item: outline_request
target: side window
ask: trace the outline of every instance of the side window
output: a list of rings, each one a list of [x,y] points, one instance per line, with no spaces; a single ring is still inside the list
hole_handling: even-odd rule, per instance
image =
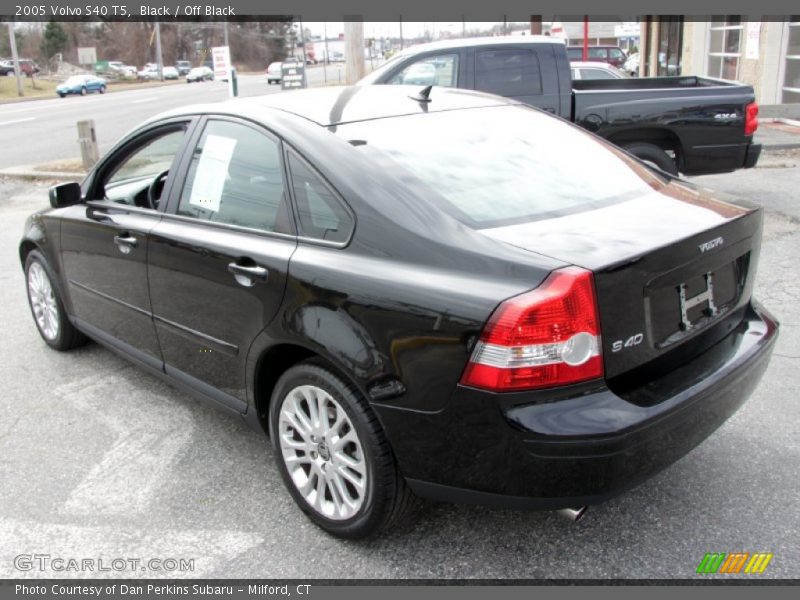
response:
[[[616,79],[611,72],[600,69],[585,68],[580,70],[581,72],[581,79],[586,80],[611,79]]]
[[[588,59],[598,59],[604,61],[607,59],[607,49],[605,48],[590,47],[588,50]]]
[[[185,125],[179,125],[153,137],[148,134],[149,139],[129,154],[106,175],[101,180],[96,192],[97,196],[119,203],[140,206],[148,206],[146,195],[149,187],[156,177],[170,169],[185,136]]]
[[[568,55],[569,60],[582,60],[582,47],[573,47],[567,49]]]
[[[618,60],[625,58],[625,55],[620,48],[612,48],[610,49],[609,50],[609,56],[611,59]]]
[[[284,185],[279,143],[249,126],[229,121],[213,120],[208,122],[196,149],[182,190],[178,211],[180,215],[271,232],[292,233]]]
[[[424,86],[431,85],[446,87],[458,87],[458,54],[443,54],[434,56],[428,56],[413,63],[391,78],[388,82],[389,84],[418,85]]]
[[[325,183],[301,160],[293,153],[289,153],[289,162],[293,190],[297,207],[301,234],[306,237],[335,242],[343,242],[347,241],[354,227],[353,219],[339,200]]]
[[[476,89],[487,92],[510,97],[528,95],[540,95],[542,91],[541,74],[538,58],[534,52],[526,49],[498,49],[477,51],[475,61],[475,85]]]

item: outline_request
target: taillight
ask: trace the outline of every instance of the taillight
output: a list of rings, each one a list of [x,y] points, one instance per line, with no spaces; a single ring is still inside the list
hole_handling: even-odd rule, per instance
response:
[[[759,108],[757,102],[749,103],[745,108],[745,135],[753,135],[756,131],[758,127],[758,116]]]
[[[564,385],[602,377],[603,373],[599,321],[592,272],[576,267],[566,267],[552,272],[538,289],[507,299],[494,311],[474,349],[461,379],[463,385],[494,391],[526,390]]]

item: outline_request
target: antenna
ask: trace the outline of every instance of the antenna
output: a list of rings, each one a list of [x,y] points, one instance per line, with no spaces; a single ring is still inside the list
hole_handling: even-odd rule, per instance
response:
[[[430,95],[433,85],[429,85],[420,90],[415,96],[409,96],[411,99],[421,103],[425,103],[426,104],[431,102]]]

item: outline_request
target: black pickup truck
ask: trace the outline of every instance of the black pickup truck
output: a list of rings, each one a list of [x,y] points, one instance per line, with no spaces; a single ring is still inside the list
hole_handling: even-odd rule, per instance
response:
[[[360,81],[359,85],[386,84],[436,85],[478,90],[512,98],[560,116],[621,146],[634,155],[671,173],[697,174],[726,172],[756,165],[762,147],[752,141],[758,123],[758,108],[752,87],[728,81],[694,76],[572,81],[569,61],[564,43],[551,37],[528,36],[508,38],[479,38],[430,43],[407,49]]]

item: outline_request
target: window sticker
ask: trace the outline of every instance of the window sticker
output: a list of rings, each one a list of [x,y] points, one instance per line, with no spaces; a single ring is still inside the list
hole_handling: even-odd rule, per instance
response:
[[[228,173],[228,169],[237,141],[236,139],[215,135],[207,135],[197,167],[189,201],[193,205],[214,212],[219,212],[221,197]]]

